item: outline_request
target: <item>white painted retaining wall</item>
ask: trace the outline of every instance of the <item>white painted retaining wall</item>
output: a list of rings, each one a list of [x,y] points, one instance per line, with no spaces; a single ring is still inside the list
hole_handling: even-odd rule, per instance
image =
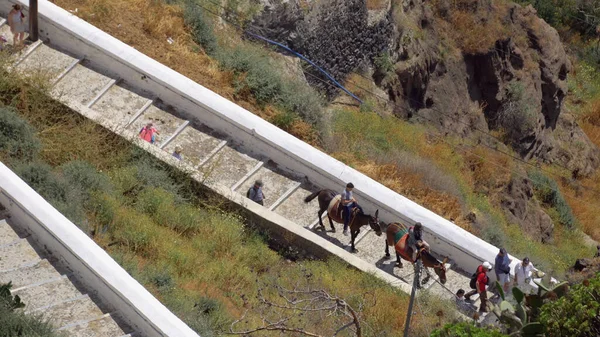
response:
[[[39,15],[40,37],[54,47],[77,57],[84,57],[90,61],[94,69],[114,78],[122,79],[143,93],[149,94],[176,108],[183,118],[205,124],[216,130],[231,136],[248,152],[260,157],[268,157],[284,168],[307,178],[316,185],[340,191],[349,180],[356,186],[355,195],[367,212],[373,212],[378,208],[381,220],[388,222],[400,221],[409,224],[419,221],[426,226],[425,237],[435,252],[450,257],[461,268],[468,271],[474,270],[484,259],[493,263],[497,248],[462,229],[438,215],[400,195],[379,183],[279,129],[248,111],[154,60],[53,4],[42,0],[39,4]],[[0,13],[5,15],[16,0],[0,0]],[[513,257],[512,268],[520,261]],[[24,7],[28,2],[19,0]]]
[[[22,229],[33,235],[31,237],[73,271],[73,275],[100,297],[103,302],[119,312],[140,336],[156,337],[161,336],[200,337],[172,313],[135,280],[99,246],[75,225],[66,218],[2,163],[0,163],[0,203],[7,208],[12,220]]]

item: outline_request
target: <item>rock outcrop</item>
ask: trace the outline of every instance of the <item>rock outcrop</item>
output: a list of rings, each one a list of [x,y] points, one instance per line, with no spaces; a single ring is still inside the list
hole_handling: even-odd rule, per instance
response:
[[[299,1],[275,1],[267,1],[261,15],[256,18],[250,30],[257,33],[283,43],[312,60],[335,78],[341,80],[361,66],[372,62],[375,57],[388,47],[393,26],[390,14],[385,15],[381,20],[371,22],[364,0]],[[318,86],[333,93],[337,91],[319,81],[312,80],[309,76],[312,85]],[[313,75],[326,80],[320,72],[308,69]]]
[[[374,83],[387,93],[395,115],[400,118],[414,120],[436,126],[441,134],[464,138],[496,148],[505,149],[509,145],[525,160],[533,159],[567,168],[572,178],[591,175],[600,165],[600,151],[581,130],[572,116],[565,112],[564,101],[567,94],[567,78],[572,67],[556,30],[539,18],[533,7],[487,0],[439,0],[434,3],[424,0],[394,0],[376,2],[384,5],[374,10],[367,9],[367,0],[263,0],[265,8],[252,24],[255,31],[285,44],[305,55],[342,82],[348,74],[359,71],[371,75]],[[519,223],[527,234],[544,242],[552,241],[553,223],[534,196],[532,184],[526,179],[512,178],[495,199],[512,223]]]

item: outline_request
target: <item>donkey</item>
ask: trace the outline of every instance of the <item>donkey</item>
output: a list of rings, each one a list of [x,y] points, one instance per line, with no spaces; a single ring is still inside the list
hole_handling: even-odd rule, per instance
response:
[[[409,234],[408,229],[404,224],[396,223],[390,223],[387,227],[386,231],[385,254],[386,258],[390,258],[389,247],[394,245],[396,253],[396,264],[399,268],[403,267],[400,257],[405,260],[413,263],[417,261],[412,259],[412,249],[406,242]],[[445,263],[447,262],[447,257],[442,261],[438,260],[433,256],[424,248],[420,248],[416,259],[421,259],[428,277],[423,279],[423,283],[427,283],[430,277],[429,272],[427,268],[433,268],[435,272],[439,277],[441,283],[445,284],[447,280]]]
[[[374,216],[364,214],[355,209],[350,216],[349,224],[351,236],[351,247],[353,252],[357,251],[355,248],[355,240],[359,233],[361,227],[368,224],[371,228],[371,229],[375,231],[376,235],[381,236],[382,232],[378,217],[378,209]],[[332,190],[325,189],[313,193],[305,198],[304,201],[306,203],[310,202],[318,196],[319,206],[318,216],[320,229],[325,230],[322,220],[322,214],[327,211],[330,204],[336,197],[337,193]],[[327,213],[332,232],[336,232],[332,219],[332,214]],[[333,218],[336,222],[343,223],[343,219],[335,216]]]

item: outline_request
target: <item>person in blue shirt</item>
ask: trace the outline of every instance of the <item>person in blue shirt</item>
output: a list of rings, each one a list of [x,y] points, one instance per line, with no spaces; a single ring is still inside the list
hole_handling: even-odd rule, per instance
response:
[[[177,147],[176,145],[174,151],[171,155],[179,160],[183,160],[183,158],[182,153],[181,155],[182,150],[181,146],[177,145]]]
[[[264,199],[266,198],[262,190],[263,182],[260,180],[256,180],[254,186],[250,187],[250,188],[247,193],[247,197],[253,201],[259,204],[264,206]]]
[[[496,277],[498,281],[503,288],[504,292],[507,293],[509,289],[510,279],[510,264],[512,260],[508,258],[508,255],[505,248],[501,248],[495,259],[495,263],[494,266]]]
[[[364,213],[362,207],[357,203],[356,199],[354,199],[352,191],[354,186],[351,182],[346,185],[346,187],[341,194],[341,199],[340,203],[343,208],[344,215],[344,225],[343,234],[347,236],[348,234],[348,227],[350,215],[353,208],[359,208],[360,213]]]

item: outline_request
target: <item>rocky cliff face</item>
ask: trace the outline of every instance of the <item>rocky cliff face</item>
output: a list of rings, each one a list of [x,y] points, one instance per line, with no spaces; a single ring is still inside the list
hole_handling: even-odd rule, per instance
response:
[[[388,48],[393,26],[389,12],[384,13],[384,19],[371,22],[367,8],[364,0],[342,0],[314,1],[308,2],[302,1],[266,0],[264,4],[264,10],[252,25],[251,31],[284,43],[294,50],[304,55],[331,74],[334,78],[342,80],[350,73],[360,67],[373,62],[373,58]],[[311,84],[333,92],[331,87],[307,77]],[[308,69],[315,76],[325,79],[319,72]]]
[[[262,34],[285,43],[314,61],[341,81],[352,72],[361,71],[370,74],[374,82],[387,93],[395,115],[400,118],[413,119],[436,126],[444,134],[463,137],[497,147],[511,146],[523,159],[534,159],[567,167],[573,177],[589,175],[600,166],[600,151],[594,146],[565,109],[564,100],[567,93],[567,79],[571,66],[557,32],[540,18],[531,6],[524,7],[514,4],[495,4],[490,0],[392,0],[386,1],[348,0],[264,0],[265,8],[252,25]],[[510,218],[526,227],[526,231],[543,241],[551,240],[552,222],[533,198],[532,187],[527,182],[513,179],[499,200]],[[489,131],[496,131],[497,136],[490,136]]]

